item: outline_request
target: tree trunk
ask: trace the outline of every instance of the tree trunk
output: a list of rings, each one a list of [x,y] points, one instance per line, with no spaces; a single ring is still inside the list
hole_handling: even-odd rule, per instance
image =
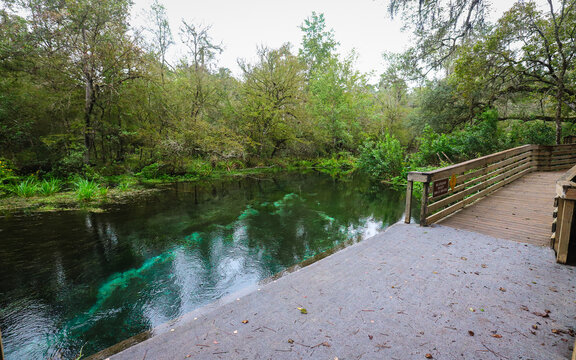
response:
[[[562,103],[563,93],[564,91],[563,86],[559,86],[557,93],[557,106],[555,118],[556,128],[556,143],[557,145],[561,144],[562,140]]]
[[[84,134],[84,143],[85,147],[84,162],[85,164],[89,164],[91,159],[91,152],[93,145],[92,129],[92,125],[91,121],[94,103],[93,80],[89,74],[85,74],[85,104],[84,119],[85,123]]]

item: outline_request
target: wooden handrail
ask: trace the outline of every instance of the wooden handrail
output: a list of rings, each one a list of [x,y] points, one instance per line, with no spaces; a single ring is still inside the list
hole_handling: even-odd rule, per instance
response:
[[[565,264],[568,259],[568,252],[570,237],[572,231],[574,210],[575,210],[576,194],[576,166],[574,166],[559,178],[556,183],[556,193],[554,219],[552,226],[552,231],[551,244],[556,252],[557,258],[557,262]]]
[[[532,171],[552,171],[565,169],[572,166],[576,163],[576,144],[546,146],[542,145],[525,145],[503,151],[431,171],[423,172],[409,172],[407,177],[408,183],[407,189],[405,222],[410,224],[413,186],[414,181],[423,183],[423,190],[420,217],[420,225],[425,226],[438,221],[448,216],[488,194]]]

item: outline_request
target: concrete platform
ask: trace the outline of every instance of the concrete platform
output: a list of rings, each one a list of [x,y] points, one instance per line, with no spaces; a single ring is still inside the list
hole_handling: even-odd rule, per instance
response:
[[[556,264],[553,251],[548,248],[514,242],[438,225],[426,228],[411,225],[397,224],[380,234],[336,253],[320,261],[260,287],[249,293],[187,315],[185,320],[155,336],[115,355],[110,359],[340,359],[426,359],[428,354],[434,359],[566,359],[571,356],[576,324],[576,273],[573,267]],[[307,314],[302,314],[298,307],[307,309]]]

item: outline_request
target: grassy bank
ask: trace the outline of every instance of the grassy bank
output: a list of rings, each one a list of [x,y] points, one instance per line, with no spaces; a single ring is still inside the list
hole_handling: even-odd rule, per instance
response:
[[[74,210],[81,209],[96,212],[104,211],[106,207],[112,204],[122,203],[142,197],[159,190],[163,184],[178,182],[188,182],[214,180],[236,177],[263,176],[286,171],[317,171],[336,177],[348,176],[356,170],[356,159],[348,156],[324,159],[288,161],[280,163],[266,164],[251,168],[243,168],[237,164],[224,167],[220,166],[213,166],[208,162],[199,162],[188,171],[181,173],[174,173],[161,164],[152,164],[143,168],[138,173],[104,176],[97,169],[89,168],[81,174],[72,174],[65,178],[56,178],[50,175],[42,176],[38,174],[19,176],[11,169],[5,168],[0,181],[0,215],[19,212],[40,212]]]

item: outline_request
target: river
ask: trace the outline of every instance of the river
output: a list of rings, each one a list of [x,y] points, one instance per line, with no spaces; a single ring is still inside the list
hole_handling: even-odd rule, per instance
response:
[[[89,355],[260,281],[342,243],[359,241],[373,235],[399,220],[404,210],[404,193],[371,183],[361,175],[339,180],[317,173],[288,173],[260,179],[252,178],[195,183],[178,183],[150,196],[122,205],[113,205],[104,213],[75,211],[6,216],[0,218],[0,327],[7,359],[75,358],[79,354]]]

